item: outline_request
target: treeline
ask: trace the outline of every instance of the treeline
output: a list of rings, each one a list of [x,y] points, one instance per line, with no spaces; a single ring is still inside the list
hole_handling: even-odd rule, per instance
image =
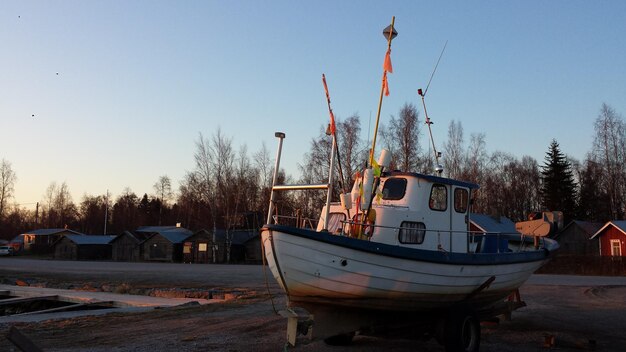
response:
[[[448,128],[448,138],[437,151],[443,155],[437,160],[419,113],[413,104],[405,104],[379,131],[378,153],[382,147],[392,152],[391,169],[432,174],[438,162],[444,167],[443,176],[476,183],[482,186],[473,199],[474,212],[506,216],[515,221],[524,220],[531,211],[562,210],[567,218],[600,222],[624,218],[626,203],[626,122],[611,106],[603,104],[593,126],[594,132],[593,145],[584,160],[576,160],[562,151],[556,139],[552,141],[541,164],[530,156],[518,157],[501,151],[487,152],[485,133],[474,133],[466,140],[461,122],[452,121]],[[151,191],[139,195],[128,188],[115,198],[110,195],[84,195],[79,203],[74,203],[67,184],[50,183],[37,210],[28,210],[11,202],[17,177],[9,161],[3,159],[0,165],[0,236],[6,239],[34,228],[50,228],[67,227],[84,233],[95,234],[108,233],[118,233],[145,225],[171,225],[178,223],[191,230],[219,228],[223,229],[256,227],[262,224],[267,212],[274,165],[273,157],[265,145],[251,155],[245,145],[235,149],[233,141],[218,129],[209,139],[201,134],[195,142],[194,168],[181,179],[176,190],[167,174],[158,177]],[[334,186],[334,200],[342,191],[349,192],[355,176],[368,159],[370,145],[361,138],[361,119],[357,113],[337,123],[339,157],[341,164],[341,173]],[[310,141],[310,151],[304,154],[297,179],[280,169],[279,183],[327,183],[332,140],[322,127],[317,136]],[[279,194],[276,205],[279,214],[316,218],[326,196],[320,191],[299,191]]]

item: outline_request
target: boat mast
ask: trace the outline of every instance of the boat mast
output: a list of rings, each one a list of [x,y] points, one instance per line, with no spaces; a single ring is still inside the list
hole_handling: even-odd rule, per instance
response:
[[[375,128],[373,136],[372,147],[370,152],[370,156],[369,165],[373,166],[374,157],[375,149],[377,138],[377,131],[378,131],[380,115],[382,106],[383,97],[387,83],[386,78],[387,71],[385,66],[384,68],[379,101],[376,119]],[[390,51],[391,45],[391,40],[397,36],[397,33],[394,29],[395,17],[393,15],[391,25],[384,29],[383,34],[387,38],[388,42],[388,46],[387,53],[391,52]]]

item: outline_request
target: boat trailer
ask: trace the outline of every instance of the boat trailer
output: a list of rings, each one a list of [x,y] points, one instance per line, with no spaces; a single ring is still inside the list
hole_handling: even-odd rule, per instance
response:
[[[295,347],[300,339],[310,340],[323,339],[328,345],[348,345],[356,335],[393,338],[397,337],[413,339],[427,340],[434,337],[438,343],[444,346],[446,351],[478,351],[480,342],[480,323],[499,323],[502,317],[506,322],[511,320],[513,311],[526,306],[525,302],[521,300],[519,290],[515,290],[507,298],[492,305],[475,310],[464,301],[447,308],[424,313],[418,312],[409,313],[388,311],[366,311],[359,309],[303,304],[298,303],[298,307],[292,306],[278,312],[288,320],[286,337],[288,344]],[[486,288],[492,282],[487,282],[468,296],[467,300]]]

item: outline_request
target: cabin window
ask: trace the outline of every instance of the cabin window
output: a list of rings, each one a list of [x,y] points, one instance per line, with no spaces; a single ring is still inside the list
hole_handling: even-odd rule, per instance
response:
[[[468,191],[465,189],[460,188],[456,188],[454,191],[454,207],[456,212],[461,213],[466,213],[468,206]]]
[[[434,184],[432,188],[429,203],[430,210],[443,211],[447,210],[447,189],[445,185],[438,184]]]
[[[338,213],[334,212],[329,214],[328,229],[329,232],[334,233],[341,233],[342,228],[343,224],[342,222],[346,220],[346,215],[343,213]]]
[[[620,256],[622,255],[621,251],[621,247],[620,240],[610,240],[611,246],[611,256]]]
[[[405,244],[421,244],[424,242],[425,234],[425,224],[420,222],[413,222],[405,221],[401,223],[399,235],[399,242]]]
[[[390,178],[385,181],[383,188],[382,194],[383,200],[399,200],[403,198],[406,192],[407,180],[404,178]]]

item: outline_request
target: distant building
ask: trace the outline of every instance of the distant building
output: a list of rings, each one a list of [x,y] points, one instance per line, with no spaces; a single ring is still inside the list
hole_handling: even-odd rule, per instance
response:
[[[251,230],[236,230],[231,232],[231,263],[247,262],[248,263],[257,263],[261,261],[261,251],[260,232]]]
[[[197,232],[191,236],[185,239],[183,246],[183,261],[187,263],[220,263],[224,261],[225,255],[225,237],[222,232],[214,237],[212,232],[204,229]]]
[[[506,217],[472,213],[470,216],[470,232],[476,235],[471,237],[469,246],[471,251],[487,253],[503,252],[508,250],[508,244],[506,240],[498,238],[500,234],[518,234],[515,228],[515,223]]]
[[[191,231],[180,227],[168,226],[152,226],[148,227],[141,227],[134,232],[137,234],[148,235],[146,239],[141,244],[141,259],[148,261],[155,261],[178,262],[182,261],[183,245],[184,240],[194,234]]]
[[[515,228],[515,223],[506,217],[500,216],[493,216],[489,215],[472,213],[470,216],[470,231],[474,232],[489,233],[516,234],[518,233]]]
[[[598,240],[599,244],[599,252],[601,256],[610,257],[619,257],[626,256],[626,223],[625,219],[620,221],[611,221],[607,223],[594,234],[591,238],[591,240]]]
[[[570,222],[565,228],[554,236],[554,239],[558,241],[560,247],[559,250],[559,255],[591,255],[595,256],[599,255],[599,242],[597,239],[591,240],[590,239],[604,224],[599,223],[580,221],[575,220]]]
[[[141,258],[141,244],[150,234],[142,233],[138,234],[134,234],[128,231],[124,231],[124,232],[111,241],[112,260],[119,261],[139,261]]]
[[[110,242],[117,236],[101,235],[87,235],[65,234],[55,242],[52,246],[55,259],[72,260],[106,260],[111,259],[111,247]]]
[[[85,236],[81,233],[73,230],[55,228],[57,229],[40,229],[34,230],[21,234],[15,238],[12,242],[21,242],[23,250],[41,254],[42,253],[50,253],[52,249],[52,244],[54,243],[64,235],[76,235]]]

